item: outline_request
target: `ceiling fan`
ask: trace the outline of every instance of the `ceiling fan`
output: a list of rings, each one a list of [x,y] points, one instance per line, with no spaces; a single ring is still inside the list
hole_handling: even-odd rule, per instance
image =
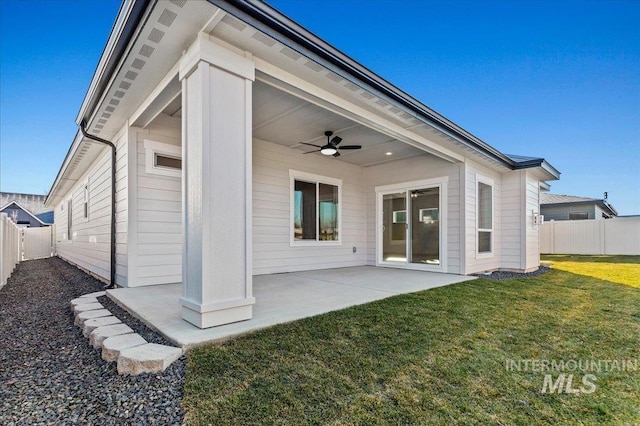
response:
[[[343,139],[338,136],[334,136],[332,139],[333,131],[327,131],[324,133],[327,138],[327,144],[322,146],[303,142],[301,144],[313,146],[319,149],[313,151],[305,152],[304,154],[319,152],[327,156],[331,155],[337,157],[341,155],[338,150],[353,150],[362,149],[361,145],[350,145],[338,146]]]

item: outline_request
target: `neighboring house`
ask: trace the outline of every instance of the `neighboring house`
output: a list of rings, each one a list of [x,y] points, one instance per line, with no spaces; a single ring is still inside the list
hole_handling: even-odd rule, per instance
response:
[[[35,227],[50,226],[53,222],[53,211],[37,214],[36,214],[17,201],[9,201],[7,204],[0,208],[0,212],[5,213],[19,226],[26,227]],[[45,196],[39,196],[35,195],[32,197],[42,197],[43,200]],[[18,194],[22,196],[27,194]],[[3,197],[6,193],[2,193]],[[43,202],[42,205],[44,207]]]
[[[252,275],[364,265],[464,274],[495,270],[533,271],[539,267],[539,239],[534,217],[539,211],[539,185],[559,178],[559,172],[542,158],[507,156],[389,83],[262,2],[188,1],[126,2],[121,9],[76,121],[86,132],[78,132],[56,178],[46,203],[56,211],[56,254],[92,272],[125,287],[183,283],[182,317],[201,328],[252,318]],[[115,244],[111,244],[112,170],[115,174]],[[348,145],[360,145],[361,149],[343,149],[339,158],[331,154]],[[104,143],[106,139],[115,145],[115,157]]]
[[[599,199],[565,195],[553,194],[541,192],[540,197],[540,211],[543,216],[545,221],[556,220],[566,220],[605,219],[616,217],[618,214],[614,207],[608,203],[606,199]]]

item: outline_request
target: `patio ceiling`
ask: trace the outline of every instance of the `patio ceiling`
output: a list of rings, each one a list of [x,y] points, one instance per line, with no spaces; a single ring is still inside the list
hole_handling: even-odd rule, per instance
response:
[[[312,147],[300,143],[305,142],[323,146],[326,142],[325,131],[330,130],[343,139],[342,145],[363,145],[361,150],[342,151],[338,161],[343,161],[360,166],[367,166],[422,155],[428,155],[426,152],[397,140],[345,117],[278,89],[260,81],[256,81],[254,85],[253,98],[253,137],[292,148],[294,155],[301,155],[305,152],[314,151]],[[323,155],[317,153],[307,155]]]
[[[343,139],[342,145],[362,145],[362,150],[342,151],[337,161],[343,161],[360,166],[368,166],[423,155],[429,155],[428,153],[340,115],[257,80],[253,86],[253,138],[282,145],[292,149],[292,155],[301,155],[315,149],[300,142],[322,145],[326,143],[325,131],[330,130]],[[176,117],[182,116],[179,96],[165,108],[164,113]],[[307,155],[323,155],[317,153]]]

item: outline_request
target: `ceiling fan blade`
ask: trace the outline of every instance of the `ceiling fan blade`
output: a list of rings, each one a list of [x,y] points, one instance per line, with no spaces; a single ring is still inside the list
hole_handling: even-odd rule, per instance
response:
[[[341,155],[340,152],[336,151],[337,152],[333,154],[333,157],[339,157]]]
[[[342,140],[343,139],[338,136],[336,136],[332,138],[329,143],[334,146],[337,146]]]
[[[322,151],[320,150],[315,150],[313,151],[305,152],[302,154],[306,154],[318,152]]]
[[[304,142],[300,142],[300,144],[308,145],[309,146],[313,146],[319,148],[321,148],[321,146],[309,143]]]
[[[362,145],[344,145],[346,146],[338,147],[337,148],[337,149],[344,150],[355,150],[363,148],[360,146]]]

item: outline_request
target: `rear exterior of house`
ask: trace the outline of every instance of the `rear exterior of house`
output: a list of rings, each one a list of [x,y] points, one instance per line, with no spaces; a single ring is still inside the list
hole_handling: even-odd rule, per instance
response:
[[[543,159],[504,155],[335,50],[265,4],[239,4],[220,1],[135,2],[124,4],[77,119],[92,138],[78,132],[46,202],[55,209],[57,255],[107,280],[115,262],[115,284],[126,287],[183,283],[183,318],[202,328],[251,318],[253,275],[364,265],[464,274],[500,269],[530,271],[539,267],[538,215],[541,182],[558,179],[559,173]],[[340,157],[307,152],[329,144],[324,132],[333,131],[347,145],[359,145],[362,149],[340,150]],[[111,151],[95,136],[115,144],[115,247],[111,243]]]

